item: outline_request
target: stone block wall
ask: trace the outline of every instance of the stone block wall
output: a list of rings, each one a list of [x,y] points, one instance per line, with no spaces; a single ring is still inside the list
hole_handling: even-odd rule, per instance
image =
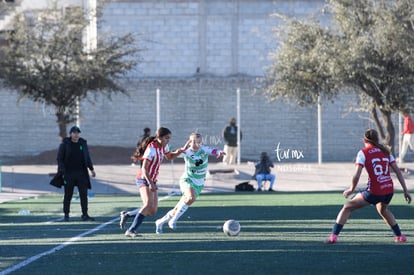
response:
[[[223,148],[223,142],[221,133],[231,117],[237,117],[237,89],[240,88],[240,124],[243,135],[241,146],[241,159],[256,159],[262,151],[267,151],[274,160],[284,162],[314,162],[318,160],[317,115],[317,108],[299,108],[281,102],[269,103],[263,95],[254,93],[255,78],[189,78],[187,79],[142,79],[129,83],[129,95],[114,95],[111,100],[105,97],[98,98],[94,104],[85,101],[81,103],[81,122],[82,136],[86,138],[91,145],[134,147],[145,126],[155,130],[157,126],[157,88],[160,96],[160,125],[171,129],[174,134],[170,145],[175,148],[182,145],[191,131],[198,131],[203,135],[204,143],[214,147]],[[8,118],[2,121],[3,129],[0,133],[0,141],[7,146],[1,146],[0,156],[6,158],[16,155],[27,155],[40,153],[46,150],[56,149],[58,145],[57,128],[53,108],[37,105],[29,101],[24,101],[18,105],[12,102],[17,98],[7,97],[9,104],[0,110],[2,117]],[[369,120],[360,118],[365,114],[357,113],[347,113],[346,108],[350,99],[344,96],[335,103],[322,103],[323,161],[351,161],[361,145],[361,135],[369,125]],[[296,158],[293,152],[302,152],[300,158]],[[7,115],[3,110],[9,110]]]
[[[136,34],[145,49],[142,53],[142,63],[130,75],[131,80],[125,83],[130,95],[113,95],[112,100],[102,97],[81,103],[81,124],[82,134],[91,145],[134,147],[145,126],[155,130],[157,125],[156,90],[160,89],[160,124],[171,129],[173,133],[172,144],[174,148],[182,145],[191,131],[198,130],[203,136],[205,144],[223,148],[221,133],[231,117],[237,117],[237,89],[240,89],[240,124],[243,135],[241,154],[243,159],[257,159],[262,151],[267,151],[275,161],[288,162],[314,162],[318,160],[317,108],[301,108],[280,102],[269,103],[263,95],[255,94],[256,78],[262,76],[268,63],[267,54],[278,45],[271,37],[271,31],[279,22],[270,14],[278,12],[301,17],[320,12],[325,1],[207,0],[166,0],[162,1],[148,0],[115,0],[108,4],[104,11],[104,21],[99,24],[99,33],[113,32],[117,33],[130,32]],[[24,100],[17,104],[16,93],[2,89],[0,93],[0,113],[1,119],[0,144],[0,160],[18,156],[35,155],[47,150],[57,149],[59,141],[54,108]],[[344,95],[333,103],[323,102],[322,109],[323,161],[352,161],[358,149],[362,146],[361,137],[364,130],[373,126],[367,113],[349,113],[346,108],[355,98]]]

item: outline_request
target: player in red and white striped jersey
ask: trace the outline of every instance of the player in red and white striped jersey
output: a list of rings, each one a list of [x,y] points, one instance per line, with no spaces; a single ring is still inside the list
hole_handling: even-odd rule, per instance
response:
[[[145,217],[153,215],[157,212],[158,206],[157,177],[159,172],[159,168],[165,156],[168,161],[174,159],[187,149],[189,145],[189,141],[181,148],[173,152],[170,149],[168,144],[171,137],[171,131],[166,128],[162,127],[157,130],[155,137],[148,137],[137,149],[133,156],[133,160],[141,159],[144,163],[136,175],[136,183],[140,191],[140,194],[143,206],[138,210],[128,212],[126,211],[122,211],[120,225],[122,229],[124,227],[128,217],[135,216],[134,221],[125,233],[126,236],[131,237],[137,236],[136,231],[143,221]]]

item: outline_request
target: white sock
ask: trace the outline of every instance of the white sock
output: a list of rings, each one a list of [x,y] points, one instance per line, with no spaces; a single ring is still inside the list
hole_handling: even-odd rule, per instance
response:
[[[177,206],[177,209],[174,215],[171,220],[174,222],[175,222],[185,213],[188,208],[188,204],[187,206],[184,202],[180,202]]]
[[[157,220],[157,222],[158,220],[160,224],[163,224],[168,221],[173,217],[174,209],[173,209],[169,211],[163,216],[163,217]]]

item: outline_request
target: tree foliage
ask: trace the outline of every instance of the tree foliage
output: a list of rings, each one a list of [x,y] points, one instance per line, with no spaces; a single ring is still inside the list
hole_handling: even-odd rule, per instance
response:
[[[282,44],[274,53],[274,60],[266,77],[265,91],[272,100],[284,98],[292,98],[299,104],[314,104],[316,96],[321,95],[332,100],[336,95],[348,92],[354,92],[358,97],[357,107],[370,112],[385,142],[393,148],[395,131],[391,118],[392,113],[412,108],[414,101],[413,91],[414,77],[414,2],[407,0],[363,0],[359,1],[347,0],[331,0],[325,8],[333,23],[329,28],[313,21],[292,19],[285,20],[286,24],[280,27],[281,31],[277,32],[277,38]],[[282,31],[286,36],[278,35]]]
[[[78,99],[85,99],[92,95],[104,94],[109,97],[113,92],[127,93],[120,82],[138,63],[136,56],[139,51],[135,38],[131,35],[99,37],[97,48],[86,52],[83,41],[83,35],[88,22],[80,8],[65,13],[56,8],[38,13],[33,11],[23,13],[16,17],[13,31],[8,33],[6,39],[7,43],[0,47],[1,56],[0,63],[0,77],[5,85],[17,91],[20,99],[26,98],[54,107],[61,138],[65,137],[67,124],[75,122],[75,110]]]
[[[314,22],[309,22],[297,20],[285,17],[281,15],[276,15],[284,19],[286,25],[281,28],[275,28],[276,39],[280,42],[280,46],[277,51],[271,54],[272,64],[268,71],[268,75],[265,81],[266,92],[270,95],[270,100],[277,100],[282,99],[301,106],[311,105],[317,103],[319,95],[325,98],[332,99],[336,94],[336,85],[332,78],[334,68],[331,61],[331,57],[335,54],[335,49],[331,46],[334,42],[335,37],[332,36]]]

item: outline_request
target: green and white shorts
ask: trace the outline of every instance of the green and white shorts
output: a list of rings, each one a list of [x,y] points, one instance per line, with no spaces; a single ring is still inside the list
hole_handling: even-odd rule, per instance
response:
[[[200,194],[204,187],[204,185],[197,185],[192,182],[191,178],[180,179],[180,189],[183,194],[189,189],[187,188],[193,188],[195,192],[197,198],[198,198]]]

